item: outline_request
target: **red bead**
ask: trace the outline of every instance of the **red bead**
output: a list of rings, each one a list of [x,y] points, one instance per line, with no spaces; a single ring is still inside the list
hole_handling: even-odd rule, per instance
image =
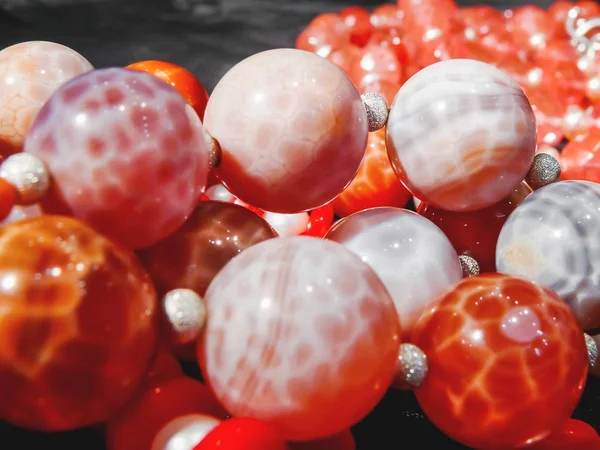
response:
[[[478,5],[476,6],[468,7],[457,9],[452,19],[453,31],[462,33],[468,40],[477,41],[482,37],[493,33],[497,33],[504,29],[505,25],[505,19],[500,11],[490,6],[484,5]]]
[[[289,443],[290,450],[356,450],[356,446],[354,438],[350,430],[344,431],[328,438],[315,441],[296,443]]]
[[[366,153],[358,173],[351,183],[334,201],[333,206],[337,215],[343,217],[365,209],[382,206],[401,207],[405,206],[411,195],[397,178],[388,159],[385,140],[385,129],[370,133]]]
[[[569,11],[575,6],[572,1],[562,0],[558,0],[553,3],[547,10],[549,15],[555,23],[558,37],[562,35],[563,39],[567,37],[566,29],[565,25],[567,20]]]
[[[394,28],[387,29],[379,29],[374,32],[370,39],[369,44],[380,47],[389,48],[393,50],[401,66],[405,66],[409,64],[410,61],[409,52],[402,38],[398,29]],[[412,49],[413,53],[414,49]]]
[[[361,87],[361,93],[376,93],[380,95],[385,99],[387,104],[391,105],[396,95],[400,88],[400,84],[388,80],[382,79],[371,79],[371,80],[364,82]]]
[[[562,179],[567,180],[583,180],[600,183],[600,129],[595,128],[590,131],[588,135],[570,142],[566,145],[561,154],[561,159]]]
[[[370,18],[371,17],[369,12],[363,8],[354,6],[351,6],[343,9],[340,13],[340,16],[344,21],[350,33],[350,39],[351,43],[360,47],[366,45],[374,31],[374,27],[371,23]]]
[[[319,237],[321,238],[325,236],[333,224],[334,216],[334,208],[332,203],[328,203],[322,207],[315,209],[310,212],[310,219],[305,231],[301,234],[307,236]]]
[[[210,415],[220,419],[225,419],[228,415],[205,385],[191,378],[182,377],[167,381],[151,388],[144,390],[135,398],[115,417],[107,425],[106,436],[107,450],[147,450],[151,448],[153,440],[162,427],[174,419],[184,415],[197,413]]]
[[[287,445],[274,426],[265,422],[252,418],[240,417],[236,417],[225,421],[214,428],[193,450],[287,450]]]
[[[535,114],[538,130],[537,137],[538,145],[544,144],[552,146],[556,146],[563,140],[564,134],[562,121],[566,108],[564,101],[559,92],[551,87],[537,87],[539,88],[526,89],[527,96],[530,102]]]
[[[557,429],[549,436],[541,442],[527,448],[530,450],[572,450],[576,449],[595,450],[600,450],[600,437],[594,428],[588,424],[579,420],[573,419],[568,419],[562,426]]]
[[[306,29],[299,35],[296,41],[296,48],[316,53],[324,57],[328,55],[334,50],[338,49],[350,43],[350,33],[344,21],[339,15],[331,13],[326,13],[318,16],[310,22]]]
[[[148,387],[158,386],[170,380],[182,377],[184,374],[180,364],[170,351],[165,345],[161,345],[156,356],[152,367],[148,373],[145,382]]]
[[[400,83],[403,81],[404,73],[395,52],[391,49],[370,44],[363,48],[359,57],[355,59],[348,74],[350,78],[359,89],[366,83],[372,82],[374,80],[380,80],[384,79],[391,82]]]
[[[512,15],[507,22],[507,28],[511,34],[515,43],[524,48],[536,49],[544,45],[549,40],[555,37],[557,33],[557,25],[547,11],[535,5],[528,5],[514,9]]]
[[[17,191],[14,186],[9,183],[0,177],[0,221],[5,219],[8,217],[16,203],[17,199]]]
[[[327,59],[336,65],[346,73],[350,72],[352,65],[356,59],[360,56],[361,52],[360,48],[359,48],[354,45],[349,44],[331,52],[327,57]]]
[[[207,91],[197,78],[185,68],[169,62],[151,60],[134,63],[125,68],[149,73],[164,81],[174,87],[191,105],[202,120],[204,119],[204,114],[209,98]]]
[[[399,28],[403,27],[404,12],[394,5],[390,4],[383,4],[374,9],[371,15],[371,22],[376,29]]]
[[[414,391],[421,406],[430,420],[448,436],[468,447],[484,449],[520,448],[532,440],[544,438],[570,417],[581,396],[587,375],[588,359],[583,333],[567,304],[552,291],[523,279],[499,274],[485,274],[464,279],[440,298],[436,307],[422,316],[415,327],[411,341],[427,354],[429,372],[421,386]]]
[[[515,188],[512,194],[500,202],[487,208],[471,212],[455,212],[445,211],[422,202],[417,210],[419,214],[429,219],[441,229],[449,239],[459,255],[464,254],[471,256],[478,262],[481,272],[496,272],[495,262],[496,244],[501,230],[510,213],[533,191],[523,182],[522,184]]]

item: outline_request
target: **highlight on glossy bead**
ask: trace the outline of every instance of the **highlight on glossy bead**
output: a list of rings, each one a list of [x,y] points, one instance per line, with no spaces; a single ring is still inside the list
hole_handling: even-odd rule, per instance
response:
[[[208,313],[208,320],[198,346],[198,358],[205,378],[227,410],[235,416],[248,416],[274,424],[286,440],[299,441],[318,439],[346,429],[366,416],[382,398],[394,375],[401,331],[393,301],[374,271],[357,256],[341,245],[328,240],[302,236],[267,240],[250,247],[229,262],[212,281],[205,295]]]
[[[327,234],[325,238],[341,244],[358,255],[361,259],[372,267],[383,282],[394,301],[404,336],[409,336],[415,323],[424,311],[431,306],[442,293],[461,279],[463,275],[459,258],[451,243],[439,228],[426,219],[411,211],[397,208],[374,208],[356,213],[338,221]]]
[[[199,335],[205,323],[206,317],[206,308],[202,299],[197,293],[190,289],[180,289],[172,289],[163,296],[162,303],[166,334],[171,342],[175,344],[187,344],[195,341]]]
[[[211,416],[200,414],[188,414],[176,418],[169,422],[160,430],[154,439],[152,445],[151,450],[192,450],[214,429],[222,422]]]
[[[442,209],[454,211],[470,211],[485,208],[503,199],[524,179],[532,164],[536,146],[536,126],[534,114],[524,92],[508,75],[491,65],[473,60],[451,60],[437,63],[421,70],[402,86],[391,107],[387,128],[387,148],[392,166],[402,181],[418,199]]]
[[[40,41],[30,41],[13,45],[0,51],[0,83],[2,87],[0,94],[0,155],[5,156],[22,151],[26,134],[39,111],[52,94],[63,84],[84,73],[93,70],[93,66],[82,56],[74,50],[56,43]]]
[[[410,340],[427,355],[429,370],[421,386],[414,390],[419,403],[430,420],[448,436],[466,446],[476,448],[518,448],[543,439],[570,417],[581,396],[587,373],[588,359],[583,334],[568,306],[554,292],[526,280],[502,274],[486,274],[464,279],[441,297],[437,305],[420,319]]]
[[[368,130],[366,111],[355,87],[339,68],[317,55],[294,49],[277,49],[256,54],[237,64],[222,78],[213,91],[207,107],[204,123],[208,132],[219,142],[222,153],[217,175],[233,194],[249,204],[268,211],[282,213],[295,213],[316,208],[329,202],[349,184],[357,172],[365,152]]]
[[[38,202],[42,200],[50,188],[50,175],[45,165],[40,159],[33,155],[25,153],[19,153],[9,156],[0,166],[0,177],[11,184],[16,189],[17,195],[17,202],[22,205],[30,205]]]
[[[286,443],[276,427],[269,423],[265,422],[249,417],[234,417],[222,422],[209,433],[193,450],[288,450]]]
[[[55,92],[39,113],[26,139],[25,152],[37,157],[45,163],[52,175],[53,186],[45,206],[49,211],[73,215],[129,248],[142,248],[154,244],[179,228],[195,207],[206,185],[208,169],[208,156],[200,120],[192,108],[176,90],[157,78],[146,73],[123,69],[113,68],[93,71],[76,78]]]
[[[3,306],[0,316],[0,334],[4,337],[0,354],[0,418],[15,425],[45,431],[69,430],[104,421],[117,412],[133,393],[150,367],[158,342],[158,318],[155,292],[150,279],[133,254],[116,245],[84,224],[72,218],[45,215],[11,223],[0,228],[0,299]],[[66,382],[73,379],[77,374],[77,382]]]
[[[600,257],[597,251],[597,231],[600,226],[600,184],[583,181],[561,181],[544,187],[527,197],[512,213],[504,225],[498,238],[496,260],[498,271],[523,277],[554,290],[562,299],[568,303],[584,330],[596,329],[600,327],[600,279],[592,274],[600,272]]]

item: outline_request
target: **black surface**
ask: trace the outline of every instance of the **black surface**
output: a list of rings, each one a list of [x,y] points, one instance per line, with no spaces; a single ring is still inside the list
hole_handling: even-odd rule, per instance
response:
[[[245,57],[260,51],[277,47],[293,47],[297,35],[314,16],[321,12],[339,10],[350,3],[338,0],[317,1],[313,0],[242,0],[222,2],[223,16],[218,18],[197,16],[179,11],[167,0],[82,0],[78,1],[58,0],[0,0],[0,48],[26,40],[49,40],[70,46],[84,55],[97,67],[121,66],[144,59],[155,59],[171,61],[190,69],[210,90],[231,66]],[[411,393],[390,392],[372,414],[354,429],[359,450],[374,450],[423,448],[430,449],[447,449],[464,448],[450,442],[425,419]],[[86,430],[67,434],[43,435],[17,430],[0,424],[0,450],[21,450],[55,448],[59,450],[94,450],[103,448],[101,440],[93,433]],[[584,396],[574,416],[591,424],[600,430],[600,379],[590,379]],[[484,2],[463,0],[462,5],[485,3],[501,8],[508,8],[522,3],[514,0]],[[355,0],[353,4],[372,7],[384,1]],[[549,0],[530,0],[529,3],[546,7],[550,4]],[[373,441],[388,443],[375,445]]]

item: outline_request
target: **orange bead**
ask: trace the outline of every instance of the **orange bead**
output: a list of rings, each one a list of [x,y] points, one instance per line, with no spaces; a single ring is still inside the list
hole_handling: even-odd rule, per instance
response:
[[[486,274],[464,279],[440,298],[436,308],[422,316],[413,331],[412,342],[427,354],[429,373],[415,393],[424,412],[434,424],[450,437],[468,447],[488,449],[520,448],[527,443],[545,438],[570,417],[580,398],[587,375],[588,359],[583,333],[567,304],[550,290],[523,279],[501,274]]]
[[[402,207],[406,205],[411,195],[397,178],[392,168],[387,155],[385,140],[385,129],[369,134],[369,138],[366,153],[357,175],[351,183],[333,202],[334,209],[337,215],[343,217],[368,208],[389,206],[394,207]]]
[[[104,421],[121,408],[141,382],[151,365],[158,343],[158,320],[156,295],[149,277],[133,254],[116,245],[81,222],[72,218],[45,215],[11,223],[0,228],[0,344],[0,418],[15,425],[46,431],[68,430]]]
[[[16,203],[17,197],[17,192],[15,188],[11,184],[4,180],[5,179],[0,178],[0,220],[6,219],[9,215]]]
[[[561,176],[563,180],[582,180],[600,183],[600,129],[595,129],[591,130],[587,136],[569,142],[561,154],[561,166],[562,172]]]
[[[162,61],[151,60],[134,63],[125,68],[145,72],[153,75],[174,87],[191,105],[202,120],[204,119],[204,115],[209,96],[205,88],[195,76],[191,72],[184,68],[175,64]]]
[[[149,450],[156,435],[165,425],[175,418],[190,414],[206,414],[224,420],[228,414],[221,406],[207,387],[198,381],[187,377],[181,377],[164,382],[141,392],[115,417],[107,424],[106,436],[107,450]]]

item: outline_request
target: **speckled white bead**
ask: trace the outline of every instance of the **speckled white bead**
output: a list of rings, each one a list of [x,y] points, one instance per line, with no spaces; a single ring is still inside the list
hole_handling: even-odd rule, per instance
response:
[[[600,241],[597,234],[600,229],[600,184],[584,181],[562,181],[543,187],[525,199],[509,217],[503,227],[498,239],[496,255],[496,264],[499,272],[521,276],[552,289],[569,304],[583,329],[588,330],[600,327]]]
[[[422,69],[404,84],[394,99],[387,124],[388,155],[396,173],[416,197],[439,208],[452,211],[471,211],[485,208],[505,198],[523,180],[531,165],[536,149],[536,125],[533,111],[523,91],[508,75],[491,65],[479,61],[457,59],[438,63]]]
[[[421,315],[440,295],[463,277],[462,269],[459,258],[451,243],[442,231],[429,220],[411,211],[394,208],[375,208],[356,213],[345,218],[336,223],[325,237],[340,243],[352,251],[373,268],[385,285],[394,301],[402,327],[404,338],[409,337],[414,325]]]

